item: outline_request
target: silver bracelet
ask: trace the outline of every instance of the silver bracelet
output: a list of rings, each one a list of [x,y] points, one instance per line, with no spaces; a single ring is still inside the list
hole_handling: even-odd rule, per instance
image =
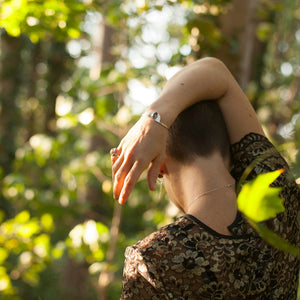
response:
[[[169,129],[167,125],[161,122],[161,117],[159,113],[157,112],[153,112],[149,114],[144,113],[143,116],[146,116],[152,119],[157,123],[164,127],[168,130]]]

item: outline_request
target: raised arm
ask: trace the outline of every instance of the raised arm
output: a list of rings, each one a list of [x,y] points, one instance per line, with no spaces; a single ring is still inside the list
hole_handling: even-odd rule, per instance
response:
[[[225,65],[220,61],[214,58],[206,58],[198,61],[185,67],[168,81],[158,99],[147,109],[146,113],[157,112],[161,115],[161,121],[169,127],[173,122],[181,111],[199,101],[212,99],[218,101],[226,123],[231,143],[237,142],[245,135],[250,132],[264,133],[258,121],[255,113],[250,103]],[[167,135],[167,129],[146,117],[142,117],[131,129],[128,133],[122,140],[116,152],[117,156],[112,156],[114,184],[114,197],[124,204],[143,170],[150,166],[148,173],[148,182],[150,189],[155,190],[155,183],[161,165],[164,161]]]
[[[250,132],[255,132],[263,134],[262,128],[258,121],[254,110],[249,101],[228,69],[220,60],[213,58],[204,58],[184,68],[167,82],[163,91],[160,96],[146,111],[158,111],[163,117],[163,119],[167,125],[171,125],[181,111],[199,101],[212,99],[218,101],[225,119],[229,134],[231,143],[238,141],[246,134]]]

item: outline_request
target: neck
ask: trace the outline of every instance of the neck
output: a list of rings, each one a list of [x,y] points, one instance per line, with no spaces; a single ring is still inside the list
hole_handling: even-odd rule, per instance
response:
[[[198,203],[200,198],[205,196],[211,193],[216,192],[223,189],[229,188],[235,185],[233,184],[235,183],[229,183],[231,184],[226,184],[222,186],[219,186],[205,192],[201,193],[198,195],[191,201],[189,206],[193,205],[196,201],[198,201]]]
[[[174,194],[177,203],[179,203],[183,211],[194,216],[218,232],[225,234],[230,234],[227,228],[235,219],[237,210],[235,188],[235,182],[229,172],[227,167],[219,156],[217,155],[212,157],[197,159],[192,165],[184,166],[178,170],[176,182],[174,182],[177,189]]]

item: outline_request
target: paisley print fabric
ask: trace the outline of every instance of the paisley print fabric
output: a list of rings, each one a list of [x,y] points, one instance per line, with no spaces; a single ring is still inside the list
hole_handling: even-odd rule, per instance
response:
[[[121,299],[149,299],[153,300],[166,299],[188,300],[223,299],[278,299],[291,300],[297,298],[299,263],[294,256],[282,252],[270,246],[260,238],[239,212],[236,219],[228,228],[233,235],[228,236],[219,234],[191,215],[185,215],[178,218],[175,222],[164,227],[132,246],[126,249],[122,294]],[[267,222],[268,227],[292,243],[299,246],[299,230],[297,220],[297,214],[299,210],[299,190],[294,181],[290,176],[287,164],[274,147],[266,138],[258,134],[251,133],[232,146],[232,153],[233,165],[232,174],[238,182],[247,167],[254,163],[247,178],[248,181],[259,174],[282,168],[286,170],[272,185],[283,187],[281,194],[286,210],[275,218]]]

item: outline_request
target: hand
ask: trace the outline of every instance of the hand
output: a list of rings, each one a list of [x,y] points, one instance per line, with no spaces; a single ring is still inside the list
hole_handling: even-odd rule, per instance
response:
[[[120,144],[111,157],[112,161],[112,169],[114,186],[113,188],[114,198],[119,200],[119,204],[124,204],[127,200],[132,190],[139,178],[142,172],[149,166],[147,177],[149,187],[152,191],[156,189],[156,180],[159,173],[159,170],[165,158],[165,150],[168,131],[164,128],[149,118],[142,117],[130,130],[122,140]]]

